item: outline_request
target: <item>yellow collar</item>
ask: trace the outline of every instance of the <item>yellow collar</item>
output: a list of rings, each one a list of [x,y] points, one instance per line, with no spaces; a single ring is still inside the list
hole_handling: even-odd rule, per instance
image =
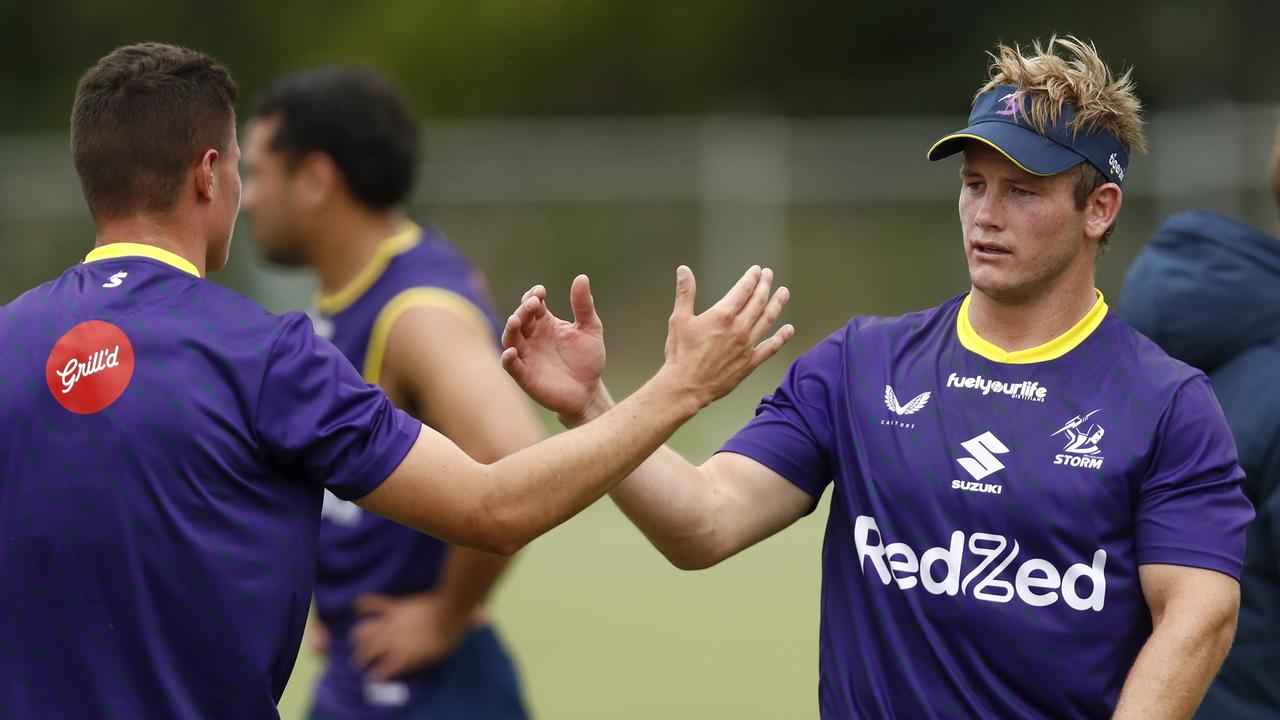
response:
[[[965,348],[991,361],[1010,364],[1025,364],[1049,361],[1065,355],[1090,336],[1102,322],[1108,310],[1103,294],[1095,289],[1097,300],[1088,313],[1071,328],[1061,335],[1039,346],[1011,352],[1005,350],[979,336],[970,323],[969,316],[970,295],[966,296],[961,305],[957,316],[956,329],[959,340]]]
[[[140,243],[121,242],[98,246],[86,255],[83,262],[88,263],[103,260],[130,257],[142,257],[156,260],[196,277],[201,277],[197,267],[186,259],[174,253],[156,246]]]
[[[380,243],[370,260],[345,287],[329,295],[320,295],[316,301],[317,308],[322,314],[333,315],[347,308],[364,294],[382,274],[395,256],[403,253],[417,245],[420,239],[421,228],[413,222],[406,222],[399,233],[388,238]]]

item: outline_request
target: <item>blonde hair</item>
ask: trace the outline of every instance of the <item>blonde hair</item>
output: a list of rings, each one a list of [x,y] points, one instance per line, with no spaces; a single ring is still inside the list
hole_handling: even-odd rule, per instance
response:
[[[1030,101],[1022,106],[1026,118],[1042,135],[1068,104],[1076,109],[1069,128],[1074,132],[1103,129],[1115,134],[1130,153],[1147,151],[1141,102],[1136,96],[1130,68],[1116,78],[1100,57],[1094,45],[1070,35],[1063,37],[1052,35],[1044,45],[1035,40],[1027,53],[1021,46],[1000,44],[991,54],[990,78],[977,95],[991,90],[998,85],[1012,85]],[[1057,54],[1058,49],[1066,50],[1068,58]]]

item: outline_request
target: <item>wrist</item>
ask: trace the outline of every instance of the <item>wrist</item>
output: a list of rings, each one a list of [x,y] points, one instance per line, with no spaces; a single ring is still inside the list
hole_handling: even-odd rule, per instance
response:
[[[597,418],[610,410],[615,404],[607,389],[602,381],[598,381],[596,387],[593,391],[590,398],[580,413],[571,415],[562,413],[557,415],[560,422],[567,428],[573,428],[584,424]]]
[[[664,403],[668,403],[680,412],[682,422],[691,418],[712,402],[714,398],[690,379],[687,374],[677,366],[664,364],[648,384],[661,394]]]

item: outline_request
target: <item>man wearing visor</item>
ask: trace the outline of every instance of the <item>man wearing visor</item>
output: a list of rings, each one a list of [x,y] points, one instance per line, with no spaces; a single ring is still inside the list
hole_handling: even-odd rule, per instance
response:
[[[1238,605],[1244,527],[1254,514],[1243,494],[1236,449],[1205,375],[1170,357],[1112,313],[1094,283],[1094,264],[1116,225],[1130,153],[1144,150],[1141,109],[1128,73],[1114,77],[1090,43],[1057,37],[1044,46],[997,48],[989,81],[977,94],[967,127],[934,143],[929,159],[961,155],[959,211],[971,289],[935,308],[895,318],[857,317],[798,359],[753,419],[700,467],[663,447],[611,493],[621,508],[671,562],[689,570],[713,565],[809,514],[829,483],[835,487],[824,546],[819,704],[823,718],[1189,718],[1230,646]],[[507,326],[505,364],[519,383],[570,426],[590,421],[612,405],[598,375],[603,363],[602,333],[584,281],[573,287],[574,324],[547,313],[543,288],[535,287]]]

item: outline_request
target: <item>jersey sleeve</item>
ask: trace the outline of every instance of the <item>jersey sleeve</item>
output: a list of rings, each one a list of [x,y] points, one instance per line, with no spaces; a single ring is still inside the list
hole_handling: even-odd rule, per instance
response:
[[[843,369],[843,353],[845,330],[830,336],[796,360],[788,370],[782,382],[773,394],[762,399],[752,420],[721,447],[720,451],[744,455],[766,466],[817,499],[831,480],[832,398],[836,392]]]
[[[1243,474],[1229,428],[1207,378],[1201,375],[1185,383],[1175,395],[1158,427],[1152,461],[1140,490],[1136,518],[1136,547],[1138,563],[1183,565],[1220,571],[1238,579],[1242,570],[1245,527],[1255,514],[1242,489]]]
[[[341,499],[354,500],[371,492],[400,464],[419,435],[422,423],[395,407],[380,388],[365,383],[351,364],[331,343],[316,336],[308,320],[300,314],[290,316],[270,352],[259,395],[255,428],[264,450],[275,465],[290,476],[322,484]]]

